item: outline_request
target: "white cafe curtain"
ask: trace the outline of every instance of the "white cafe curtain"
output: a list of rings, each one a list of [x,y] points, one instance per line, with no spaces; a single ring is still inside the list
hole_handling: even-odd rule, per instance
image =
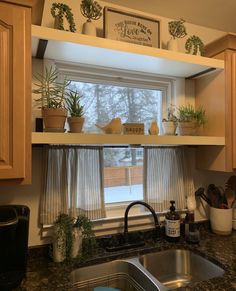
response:
[[[151,205],[156,211],[161,212],[168,209],[170,205],[169,200],[175,200],[177,209],[186,209],[186,198],[194,194],[194,186],[191,168],[188,163],[186,152],[184,147],[146,147],[144,150],[144,201]]]
[[[80,214],[84,214],[91,219],[97,219],[105,217],[104,194],[103,185],[102,168],[102,147],[85,147],[87,148],[76,146],[47,146],[45,149],[45,173],[44,190],[41,198],[40,209],[40,222],[43,224],[52,224],[60,213],[68,214],[72,217],[75,217]]]

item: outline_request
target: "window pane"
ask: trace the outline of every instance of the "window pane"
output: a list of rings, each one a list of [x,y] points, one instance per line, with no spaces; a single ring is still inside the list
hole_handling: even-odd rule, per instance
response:
[[[136,200],[143,200],[143,149],[129,148],[104,148],[104,185],[105,203],[114,203],[131,201]]]
[[[162,91],[136,88],[125,87],[102,84],[97,84],[73,81],[71,84],[71,89],[79,91],[82,95],[82,102],[84,106],[86,119],[85,120],[84,131],[89,132],[96,130],[95,124],[103,125],[110,121],[112,118],[121,117],[122,123],[129,122],[140,122],[145,124],[145,133],[147,133],[151,122],[154,118],[160,126],[161,122],[162,104]]]

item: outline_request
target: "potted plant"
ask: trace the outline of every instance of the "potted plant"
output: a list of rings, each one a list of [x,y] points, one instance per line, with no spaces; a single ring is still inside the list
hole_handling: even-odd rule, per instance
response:
[[[87,247],[91,246],[91,241],[92,243],[95,239],[94,233],[92,229],[92,224],[91,220],[81,213],[80,215],[78,215],[73,225],[72,237],[72,241],[71,258],[73,258],[77,257],[81,249],[83,238],[86,243]]]
[[[168,106],[167,114],[167,118],[163,118],[162,121],[163,134],[166,135],[175,135],[176,131],[177,123],[177,118],[174,113],[175,112],[175,108],[172,104],[169,108]]]
[[[83,24],[83,32],[84,34],[96,36],[96,27],[93,25],[92,20],[98,20],[102,15],[102,11],[101,13],[102,8],[98,2],[93,0],[83,0],[81,1],[80,10],[82,15],[87,19],[86,23]]]
[[[61,30],[66,30],[64,27],[64,17],[65,17],[69,25],[69,31],[71,32],[75,32],[76,30],[75,22],[74,21],[74,17],[70,7],[67,5],[63,3],[53,3],[51,9],[51,13],[55,20],[54,21],[54,28]]]
[[[203,43],[201,39],[197,36],[193,35],[188,38],[185,44],[186,53],[196,55],[198,54],[203,55],[205,50],[204,44]]]
[[[54,262],[62,262],[68,258],[69,258],[71,253],[73,236],[72,237],[73,223],[74,223],[73,218],[69,217],[69,215],[65,214],[59,214],[59,215],[53,224],[53,258]]]
[[[65,98],[67,110],[69,111],[70,115],[71,116],[67,118],[70,128],[70,132],[75,133],[79,133],[83,130],[82,129],[84,122],[84,118],[83,116],[84,114],[83,108],[85,107],[80,104],[81,98],[82,97],[77,91],[73,91],[71,90],[65,95],[67,95],[66,100]]]
[[[206,115],[205,111],[202,106],[195,110],[193,106],[191,105],[185,105],[178,107],[178,130],[180,135],[195,135],[198,127],[203,126],[206,122]]]
[[[171,38],[168,43],[168,50],[178,51],[178,44],[177,40],[178,38],[182,38],[186,36],[187,34],[186,29],[184,24],[185,22],[185,20],[181,19],[180,20],[176,20],[168,22],[168,30],[171,36]]]
[[[35,84],[38,88],[37,89],[33,89],[33,93],[42,95],[39,99],[36,99],[36,101],[41,102],[42,112],[42,116],[44,121],[45,131],[49,131],[53,132],[55,131],[60,132],[64,132],[64,128],[65,122],[67,115],[67,111],[65,108],[64,103],[66,90],[70,83],[71,82],[65,79],[62,84],[57,82],[58,75],[58,71],[54,68],[51,67],[49,68],[46,67],[45,74],[37,74],[35,77],[37,81]]]

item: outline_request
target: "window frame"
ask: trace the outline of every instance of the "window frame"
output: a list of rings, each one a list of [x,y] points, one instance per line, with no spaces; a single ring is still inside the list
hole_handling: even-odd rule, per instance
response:
[[[177,79],[160,75],[134,71],[117,69],[80,64],[58,62],[53,63],[59,72],[59,81],[61,81],[65,78],[80,82],[86,82],[98,84],[107,84],[117,86],[127,86],[127,87],[162,91],[162,118],[167,118],[167,109],[170,104],[176,104],[176,85]],[[106,203],[106,210],[109,215],[107,215],[107,221],[108,219],[119,221],[124,215],[124,210],[130,202],[122,202],[118,203]],[[146,215],[143,211],[137,211],[143,208],[137,207],[134,212],[134,217],[141,215],[142,217]],[[162,129],[160,125],[160,133],[162,133]]]

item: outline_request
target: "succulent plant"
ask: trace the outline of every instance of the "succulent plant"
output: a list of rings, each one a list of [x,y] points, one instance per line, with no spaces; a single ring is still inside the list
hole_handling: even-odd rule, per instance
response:
[[[102,11],[101,13],[102,8],[100,4],[96,1],[90,0],[82,0],[81,3],[80,8],[80,12],[81,10],[82,15],[88,19],[88,21],[94,20],[98,20],[102,15]]]
[[[186,36],[187,34],[185,26],[184,27],[185,20],[181,19],[179,20],[171,21],[168,23],[168,27],[170,35],[174,38],[172,39],[178,38],[182,38]]]

